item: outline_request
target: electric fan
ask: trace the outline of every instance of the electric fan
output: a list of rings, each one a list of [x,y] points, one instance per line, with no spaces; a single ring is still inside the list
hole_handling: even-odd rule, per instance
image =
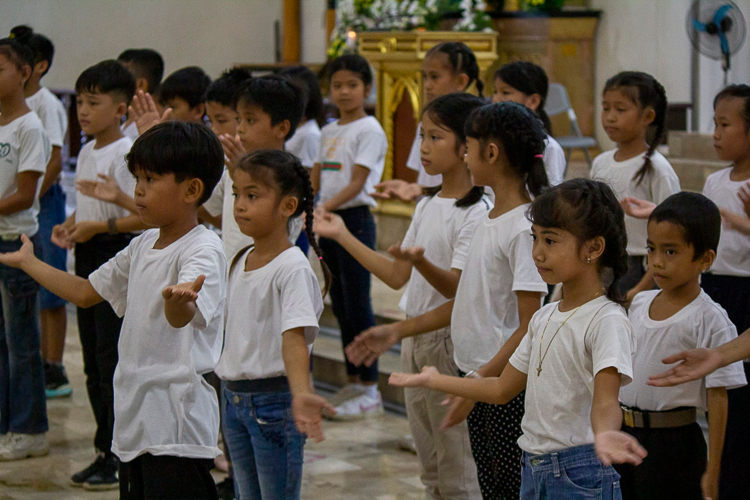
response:
[[[695,49],[712,59],[721,60],[724,73],[724,87],[727,83],[727,73],[731,66],[730,56],[738,51],[744,41],[746,33],[746,23],[739,7],[730,0],[696,0],[691,7],[687,17],[687,27],[688,35]]]

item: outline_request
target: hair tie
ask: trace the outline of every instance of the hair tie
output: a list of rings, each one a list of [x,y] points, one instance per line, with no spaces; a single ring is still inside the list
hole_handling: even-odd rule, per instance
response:
[[[542,160],[544,156],[543,155],[543,154],[538,154],[533,157],[535,158],[542,158]]]
[[[319,260],[322,261],[323,259],[323,257],[321,256],[319,256]]]

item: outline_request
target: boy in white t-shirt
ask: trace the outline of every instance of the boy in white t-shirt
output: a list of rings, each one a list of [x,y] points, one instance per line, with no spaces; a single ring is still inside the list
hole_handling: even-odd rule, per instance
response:
[[[118,56],[117,61],[122,64],[132,73],[135,78],[136,84],[136,90],[146,93],[155,94],[162,80],[164,69],[164,62],[162,57],[156,50],[144,48],[145,49],[128,49],[124,51]],[[121,128],[125,136],[133,140],[139,136],[134,116],[128,116],[128,119],[123,123]]]
[[[217,498],[215,484],[209,472],[219,451],[217,447],[219,415],[216,393],[201,376],[216,367],[221,351],[227,267],[222,245],[216,234],[198,224],[197,209],[207,198],[219,179],[223,168],[223,150],[216,136],[206,126],[181,122],[167,122],[152,127],[137,139],[127,157],[128,169],[136,177],[135,204],[144,223],[154,228],[133,239],[130,245],[90,275],[88,280],[51,268],[34,257],[30,241],[24,237],[21,251],[0,256],[0,263],[23,269],[54,292],[81,307],[90,307],[107,299],[119,315],[125,315],[118,346],[119,359],[114,379],[115,421],[112,450],[120,459],[120,498]]]
[[[746,385],[745,375],[741,363],[734,363],[699,380],[668,389],[646,386],[648,377],[662,371],[662,358],[685,348],[714,348],[736,338],[737,332],[724,310],[700,289],[700,275],[714,263],[721,227],[721,217],[717,206],[704,196],[696,193],[682,192],[669,197],[652,212],[648,224],[648,259],[651,272],[660,290],[641,292],[635,296],[629,311],[637,347],[633,360],[634,382],[620,390],[620,399],[624,409],[624,431],[637,438],[649,454],[638,468],[627,465],[617,466],[625,498],[718,498],[719,476],[727,413],[727,390]],[[696,421],[696,409],[707,410],[709,417],[709,440],[708,457],[702,430]]]

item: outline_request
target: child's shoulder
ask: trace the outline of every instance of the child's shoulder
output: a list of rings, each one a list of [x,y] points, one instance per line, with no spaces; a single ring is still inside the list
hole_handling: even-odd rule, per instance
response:
[[[592,170],[598,167],[613,165],[616,163],[614,158],[617,148],[611,150],[605,151],[601,153],[595,157],[592,163]]]
[[[728,328],[736,328],[729,318],[725,309],[702,290],[697,300],[697,315],[703,320],[704,324],[710,324],[713,330],[722,330]]]
[[[654,151],[650,157],[652,165],[656,171],[663,175],[677,176],[671,164],[667,158],[662,154],[658,151]]]
[[[727,184],[732,182],[730,176],[733,170],[734,166],[729,166],[729,167],[719,170],[708,175],[705,182],[705,186],[709,186],[717,184]]]
[[[648,290],[637,293],[634,297],[628,310],[628,316],[633,317],[645,307],[650,307],[650,304],[659,293],[659,290]]]

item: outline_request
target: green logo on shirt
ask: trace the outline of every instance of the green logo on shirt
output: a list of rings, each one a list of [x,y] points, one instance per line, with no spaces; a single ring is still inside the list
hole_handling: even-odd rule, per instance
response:
[[[0,143],[0,158],[4,158],[10,154],[11,148],[10,144],[6,143]]]

